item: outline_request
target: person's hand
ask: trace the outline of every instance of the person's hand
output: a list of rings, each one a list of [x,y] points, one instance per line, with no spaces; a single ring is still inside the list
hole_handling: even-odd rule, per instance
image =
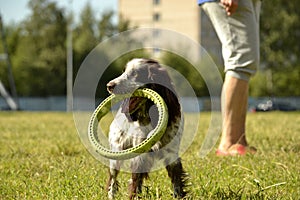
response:
[[[221,0],[222,5],[223,4],[228,15],[232,15],[236,10],[238,6],[238,0]]]

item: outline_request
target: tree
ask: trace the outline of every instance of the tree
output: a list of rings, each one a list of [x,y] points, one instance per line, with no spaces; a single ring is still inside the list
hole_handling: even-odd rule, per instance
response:
[[[74,54],[73,52],[74,60],[74,73],[76,74],[81,64],[90,51],[97,45],[98,41],[97,42],[96,31],[96,22],[95,18],[94,13],[89,3],[87,3],[83,9],[80,14],[80,18],[79,23],[74,29],[73,34],[73,48]]]
[[[99,43],[115,34],[125,31],[129,29],[129,21],[121,18],[119,22],[116,24],[113,23],[114,11],[109,11],[105,12],[101,15],[99,20],[96,20],[95,14],[91,7],[91,6],[88,2],[81,12],[79,24],[75,27],[74,32],[74,39],[73,43],[74,51],[74,58],[75,72],[76,72],[85,58],[92,49],[96,47]]]
[[[117,28],[112,22],[112,18],[114,14],[112,11],[108,11],[110,12],[106,12],[102,15],[101,19],[98,24],[99,37],[99,41],[103,41],[105,39],[110,37],[116,33],[117,32]]]
[[[282,96],[295,96],[300,95],[299,81],[300,75],[300,47],[299,43],[300,33],[300,12],[297,1],[292,1],[277,0],[273,1],[262,1],[262,8],[260,24],[261,48],[261,63],[262,67],[257,76],[251,82],[250,95],[255,96],[263,96],[267,95]]]
[[[300,61],[300,47],[299,43],[300,33],[300,11],[298,8],[298,1],[292,1],[276,0],[274,1],[264,1],[262,5],[261,20],[261,53],[263,61],[267,68],[271,68],[277,70],[281,70],[286,67],[293,67],[299,65]]]
[[[96,20],[95,14],[91,8],[90,4],[86,4],[80,15],[80,20],[79,25],[75,28],[74,33],[74,74],[76,74],[81,65],[84,60],[88,55],[98,44],[116,34],[129,29],[130,22],[121,18],[117,24],[113,23],[114,12],[110,11],[105,12],[101,15],[99,20]],[[99,86],[97,90],[97,97],[103,97],[107,96],[106,87],[106,83],[115,76],[121,73],[122,70],[128,60],[128,58],[132,58],[137,56],[146,55],[138,51],[139,52],[132,52],[127,55],[122,56],[114,61],[107,69],[101,78]]]
[[[173,68],[181,74],[190,84],[194,91],[197,96],[209,96],[209,93],[206,85],[203,79],[199,73],[191,63],[184,58],[180,56],[170,52],[163,52],[161,57],[160,59],[162,63]],[[183,83],[177,82],[182,80],[174,78],[174,84],[178,87],[176,88],[181,94],[182,95],[189,95],[191,94],[187,93],[186,88],[181,88],[179,87],[183,85],[181,84]]]
[[[66,44],[67,18],[63,9],[58,7],[56,3],[50,0],[30,0],[28,4],[31,11],[30,16],[20,24],[8,26],[6,28],[9,33],[7,38],[9,49],[13,63],[17,88],[20,96],[50,96],[65,95],[66,89],[65,79],[66,77]],[[80,19],[78,24],[73,24],[73,53],[74,75],[83,61],[90,51],[103,40],[119,32],[129,28],[129,22],[125,20],[120,20],[118,24],[113,23],[113,12],[104,13],[98,21],[95,14],[88,2],[81,12]],[[6,75],[5,65],[0,71],[1,78]],[[3,83],[8,86],[7,79]],[[5,63],[0,63],[1,67]]]
[[[30,0],[28,5],[31,11],[30,16],[20,24],[12,24],[5,26],[7,38],[7,42],[13,68],[17,90],[20,96],[40,96],[65,95],[66,57],[66,38],[67,22],[64,10],[51,0]],[[300,47],[299,43],[300,33],[300,10],[297,6],[297,1],[273,0],[275,1],[263,1],[262,6],[260,30],[261,36],[261,68],[255,77],[250,81],[250,96],[264,96],[268,95],[283,96],[300,96],[299,80],[300,76]],[[73,37],[74,73],[75,74],[83,61],[91,50],[104,40],[120,32],[128,30],[130,28],[130,22],[121,17],[118,23],[113,22],[114,12],[105,12],[99,18],[95,17],[95,13],[92,9],[90,4],[87,4],[81,12],[79,23],[74,25]],[[191,84],[198,95],[202,96],[209,95],[204,82],[193,70],[185,59],[171,54],[163,56],[162,61],[169,66],[174,66],[178,72],[182,73]],[[105,83],[114,76],[120,74],[121,69],[130,58],[135,57],[149,57],[146,52],[130,52],[126,55],[122,56],[113,62],[101,80]],[[6,67],[4,62],[0,62],[0,78],[8,89],[8,80],[5,80],[6,74]],[[130,38],[130,42],[134,42],[134,38]],[[102,97],[107,94],[100,92]]]
[[[5,52],[3,40],[0,40],[0,52],[1,56],[0,63],[0,79],[9,91],[9,89],[11,90],[12,88],[6,86],[12,85],[10,84],[9,83],[9,77],[10,75],[8,69],[8,63],[9,61],[7,60],[10,56],[10,62],[12,59],[12,55],[14,55],[19,41],[20,28],[15,24],[12,24],[4,27],[2,23],[2,30],[4,34],[4,38],[1,38],[5,40],[6,40],[7,50],[8,52]],[[11,95],[14,92],[10,91]],[[6,53],[10,54],[6,56]],[[11,74],[14,74],[13,70]]]
[[[113,19],[114,13],[113,11],[107,11],[109,12],[105,12],[101,17],[101,19],[98,24],[99,38],[100,41],[102,41],[114,35],[115,34],[128,30],[130,26],[130,21],[126,19],[125,20],[122,16],[119,18],[119,22],[117,25],[113,24],[112,17]]]
[[[20,37],[13,64],[18,72],[15,74],[17,87],[21,95],[26,96],[38,96],[61,95],[65,93],[65,62],[66,58],[65,51],[66,29],[66,20],[63,14],[63,9],[57,7],[56,3],[45,0],[31,0],[28,5],[32,12],[29,18],[23,22],[20,33]]]

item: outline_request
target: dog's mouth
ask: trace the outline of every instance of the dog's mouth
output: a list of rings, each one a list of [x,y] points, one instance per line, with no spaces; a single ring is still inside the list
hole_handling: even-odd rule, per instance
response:
[[[132,84],[132,83],[125,86],[123,85],[125,84],[117,84],[113,82],[109,82],[107,85],[107,91],[111,94],[117,94],[115,95],[121,94],[119,95],[126,94],[130,94],[134,92],[135,90],[144,88],[147,86],[141,83],[136,83]]]
[[[132,114],[136,112],[142,105],[146,103],[147,99],[142,97],[130,97],[125,99],[124,99],[121,106],[122,110],[121,108],[122,113],[128,114]],[[131,88],[123,89],[125,88],[118,85],[116,85],[110,86],[113,84],[109,83],[111,84],[108,84],[108,88],[107,88],[110,94],[113,94],[118,95],[134,93],[135,90],[145,88],[145,86],[135,87],[136,88]]]
[[[143,86],[139,87],[125,88],[120,86],[116,86],[115,88],[114,86],[114,89],[107,88],[107,89],[110,94],[121,95],[126,94],[130,94],[134,93],[135,90],[144,88]]]
[[[122,113],[125,113],[132,114],[138,110],[147,100],[146,98],[138,97],[129,97],[131,98],[127,98],[123,101],[122,106]]]

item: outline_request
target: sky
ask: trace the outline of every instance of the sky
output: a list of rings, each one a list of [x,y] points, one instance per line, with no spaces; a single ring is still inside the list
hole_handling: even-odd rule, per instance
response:
[[[101,16],[98,13],[101,13],[107,10],[112,10],[117,11],[118,4],[118,0],[50,0],[57,2],[58,5],[66,10],[72,9],[75,16],[75,19],[78,19],[80,12],[82,9],[86,4],[88,2],[90,3],[94,11],[97,12],[95,16]],[[29,1],[30,0],[0,0],[0,13],[5,24],[12,23],[18,23],[25,19],[30,13],[29,7],[28,9],[27,5]]]

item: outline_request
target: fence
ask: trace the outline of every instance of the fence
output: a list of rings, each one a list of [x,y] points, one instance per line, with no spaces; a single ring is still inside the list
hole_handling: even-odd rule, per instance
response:
[[[34,97],[21,97],[17,100],[19,101],[20,110],[29,111],[66,111],[66,97],[50,97],[44,98]],[[202,111],[211,111],[212,100],[217,106],[213,109],[220,110],[220,99],[218,98],[203,97],[196,99],[197,100],[187,97],[182,97],[181,100],[183,111],[188,112],[194,112],[199,110]],[[298,110],[300,110],[300,97],[286,97],[282,98],[276,97],[272,98],[268,97],[253,98],[249,97],[249,108],[253,107],[259,103],[266,101],[270,99],[274,100],[277,102],[285,103],[290,105],[294,107]],[[4,98],[0,97],[0,110],[10,110]],[[195,102],[198,102],[198,105],[195,105]],[[98,102],[101,100],[97,101]]]

